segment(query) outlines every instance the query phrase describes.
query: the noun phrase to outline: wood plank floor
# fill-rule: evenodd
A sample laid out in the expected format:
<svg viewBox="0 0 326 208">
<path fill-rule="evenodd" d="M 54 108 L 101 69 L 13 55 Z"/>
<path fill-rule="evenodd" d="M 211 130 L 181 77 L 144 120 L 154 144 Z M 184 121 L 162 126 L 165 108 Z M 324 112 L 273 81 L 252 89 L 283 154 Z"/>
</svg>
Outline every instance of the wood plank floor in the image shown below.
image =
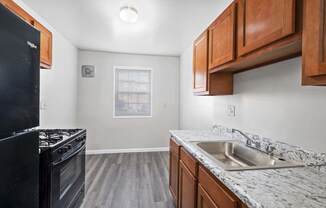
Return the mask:
<svg viewBox="0 0 326 208">
<path fill-rule="evenodd" d="M 168 183 L 168 152 L 156 152 L 154 153 L 131 153 L 117 154 L 95 155 L 87 155 L 86 160 L 86 195 L 81 208 L 174 208 L 171 196 L 169 192 Z"/>
</svg>

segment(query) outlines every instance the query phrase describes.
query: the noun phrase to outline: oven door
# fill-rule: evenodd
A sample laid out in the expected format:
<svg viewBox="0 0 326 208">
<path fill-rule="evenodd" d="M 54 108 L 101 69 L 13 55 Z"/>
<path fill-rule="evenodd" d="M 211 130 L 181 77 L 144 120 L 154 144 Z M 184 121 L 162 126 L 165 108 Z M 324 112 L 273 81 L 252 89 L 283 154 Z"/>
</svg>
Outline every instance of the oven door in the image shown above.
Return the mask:
<svg viewBox="0 0 326 208">
<path fill-rule="evenodd" d="M 52 186 L 51 195 L 51 208 L 68 208 L 76 202 L 73 201 L 77 199 L 80 192 L 83 191 L 85 184 L 85 144 L 76 151 L 67 156 L 59 162 L 52 162 L 52 171 L 51 188 Z"/>
</svg>

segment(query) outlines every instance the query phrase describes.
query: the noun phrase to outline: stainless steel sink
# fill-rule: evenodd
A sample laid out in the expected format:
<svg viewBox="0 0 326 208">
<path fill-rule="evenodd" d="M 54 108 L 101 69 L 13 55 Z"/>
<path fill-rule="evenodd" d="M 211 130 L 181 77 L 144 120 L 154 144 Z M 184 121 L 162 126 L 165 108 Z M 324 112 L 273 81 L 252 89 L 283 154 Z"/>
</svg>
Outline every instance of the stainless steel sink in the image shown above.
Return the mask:
<svg viewBox="0 0 326 208">
<path fill-rule="evenodd" d="M 242 143 L 238 141 L 210 141 L 208 142 L 192 142 L 195 146 L 209 157 L 216 161 L 217 164 L 226 170 L 242 170 L 265 169 L 284 168 L 305 166 L 301 163 L 290 161 L 286 161 L 282 159 L 272 156 L 258 150 L 249 147 Z"/>
</svg>

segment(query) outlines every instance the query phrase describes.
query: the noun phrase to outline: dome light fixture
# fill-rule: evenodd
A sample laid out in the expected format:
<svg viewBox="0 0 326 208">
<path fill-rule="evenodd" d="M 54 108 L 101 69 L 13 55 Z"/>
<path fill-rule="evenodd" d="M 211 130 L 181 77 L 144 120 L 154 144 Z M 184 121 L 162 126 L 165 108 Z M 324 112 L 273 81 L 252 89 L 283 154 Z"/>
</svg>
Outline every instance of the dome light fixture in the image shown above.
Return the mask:
<svg viewBox="0 0 326 208">
<path fill-rule="evenodd" d="M 125 6 L 120 9 L 120 16 L 121 20 L 127 23 L 136 23 L 138 19 L 138 12 L 134 7 L 126 6 Z"/>
</svg>

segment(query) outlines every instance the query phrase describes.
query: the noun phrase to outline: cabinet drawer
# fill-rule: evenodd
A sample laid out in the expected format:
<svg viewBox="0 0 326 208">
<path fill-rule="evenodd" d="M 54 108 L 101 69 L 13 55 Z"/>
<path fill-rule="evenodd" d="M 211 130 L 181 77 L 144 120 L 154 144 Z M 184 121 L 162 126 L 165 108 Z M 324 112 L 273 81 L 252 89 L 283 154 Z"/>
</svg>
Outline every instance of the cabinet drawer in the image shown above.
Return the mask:
<svg viewBox="0 0 326 208">
<path fill-rule="evenodd" d="M 193 176 L 197 177 L 197 170 L 198 166 L 196 165 L 198 165 L 196 159 L 191 155 L 182 147 L 181 146 L 180 155 L 180 159 L 185 165 L 193 175 Z"/>
<path fill-rule="evenodd" d="M 199 174 L 198 179 L 199 177 L 199 183 L 204 189 L 212 199 L 217 206 L 223 208 L 237 208 L 238 206 L 238 202 L 236 197 L 231 195 L 229 190 L 228 190 L 221 184 L 216 181 L 203 167 L 199 167 Z"/>
<path fill-rule="evenodd" d="M 170 143 L 170 152 L 178 157 L 179 157 L 180 147 L 180 145 L 176 143 L 172 137 L 171 136 Z"/>
</svg>

